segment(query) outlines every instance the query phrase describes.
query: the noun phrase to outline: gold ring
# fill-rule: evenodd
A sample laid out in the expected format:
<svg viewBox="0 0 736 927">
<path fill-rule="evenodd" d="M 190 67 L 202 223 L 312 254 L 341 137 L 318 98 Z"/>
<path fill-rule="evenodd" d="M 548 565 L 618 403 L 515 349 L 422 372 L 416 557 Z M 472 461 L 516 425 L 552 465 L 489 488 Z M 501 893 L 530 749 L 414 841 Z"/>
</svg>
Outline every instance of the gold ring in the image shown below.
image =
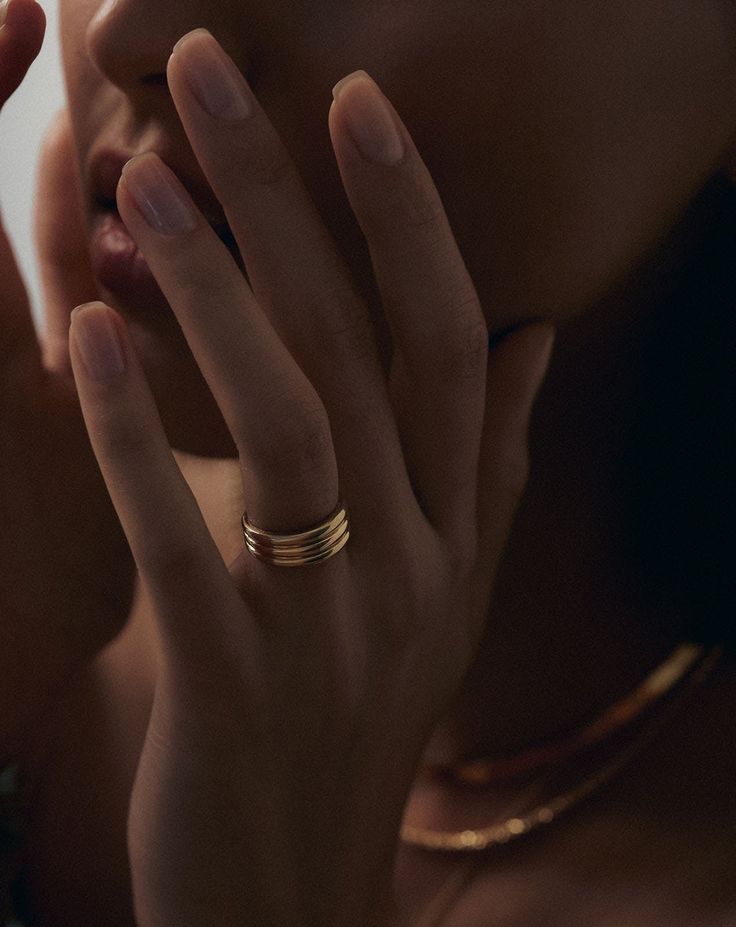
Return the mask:
<svg viewBox="0 0 736 927">
<path fill-rule="evenodd" d="M 241 519 L 246 547 L 257 558 L 272 565 L 281 566 L 300 566 L 323 561 L 335 555 L 345 546 L 350 535 L 347 513 L 341 500 L 333 513 L 321 523 L 302 532 L 285 534 L 268 531 L 249 522 L 246 510 Z"/>
</svg>

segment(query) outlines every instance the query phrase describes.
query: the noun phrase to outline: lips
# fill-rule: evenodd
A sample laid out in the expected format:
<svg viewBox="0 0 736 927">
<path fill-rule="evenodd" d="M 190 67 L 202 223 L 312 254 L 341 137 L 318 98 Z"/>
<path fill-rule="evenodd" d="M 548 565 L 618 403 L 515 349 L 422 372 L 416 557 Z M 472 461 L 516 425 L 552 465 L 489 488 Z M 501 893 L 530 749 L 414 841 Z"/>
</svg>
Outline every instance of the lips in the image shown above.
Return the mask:
<svg viewBox="0 0 736 927">
<path fill-rule="evenodd" d="M 117 185 L 124 166 L 135 155 L 109 150 L 103 150 L 91 158 L 89 172 L 94 200 L 98 207 L 107 209 L 115 208 Z"/>
<path fill-rule="evenodd" d="M 124 166 L 136 154 L 119 150 L 105 148 L 93 153 L 89 161 L 88 175 L 94 215 L 90 244 L 90 250 L 93 269 L 101 285 L 114 293 L 148 301 L 161 301 L 161 292 L 144 257 L 119 216 L 116 201 L 116 190 Z M 243 271 L 244 265 L 236 242 L 228 222 L 208 208 L 213 197 L 210 188 L 196 179 L 185 169 L 174 165 L 169 158 L 159 155 L 189 191 L 195 203 Z"/>
<path fill-rule="evenodd" d="M 153 306 L 167 306 L 166 301 L 154 277 L 146 260 L 115 210 L 99 211 L 93 221 L 89 245 L 92 268 L 98 283 L 114 297 L 114 302 L 141 309 L 148 309 Z"/>
</svg>

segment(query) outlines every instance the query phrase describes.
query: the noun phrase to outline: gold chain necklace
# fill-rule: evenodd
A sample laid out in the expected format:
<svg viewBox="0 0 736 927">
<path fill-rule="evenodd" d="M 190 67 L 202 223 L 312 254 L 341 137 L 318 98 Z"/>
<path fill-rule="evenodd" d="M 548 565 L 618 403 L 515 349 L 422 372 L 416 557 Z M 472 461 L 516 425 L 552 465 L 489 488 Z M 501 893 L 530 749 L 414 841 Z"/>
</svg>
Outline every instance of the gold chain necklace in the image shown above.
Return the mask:
<svg viewBox="0 0 736 927">
<path fill-rule="evenodd" d="M 560 768 L 562 764 L 573 759 L 576 754 L 589 750 L 636 720 L 679 683 L 703 655 L 703 647 L 689 642 L 680 645 L 629 694 L 605 710 L 600 716 L 580 730 L 558 740 L 537 745 L 513 757 L 476 759 L 453 765 L 433 764 L 425 767 L 425 771 L 434 778 L 449 781 L 462 786 L 483 788 L 499 782 L 514 781 L 521 774 L 538 771 L 550 767 Z"/>
<path fill-rule="evenodd" d="M 478 851 L 508 843 L 558 819 L 561 815 L 584 800 L 612 779 L 629 764 L 634 757 L 653 741 L 671 719 L 688 696 L 699 688 L 712 673 L 725 651 L 724 646 L 717 646 L 706 654 L 692 673 L 682 692 L 674 699 L 668 710 L 651 722 L 629 746 L 612 760 L 577 786 L 556 796 L 526 813 L 489 827 L 455 832 L 437 831 L 403 825 L 400 836 L 404 843 L 430 850 L 464 852 Z"/>
</svg>

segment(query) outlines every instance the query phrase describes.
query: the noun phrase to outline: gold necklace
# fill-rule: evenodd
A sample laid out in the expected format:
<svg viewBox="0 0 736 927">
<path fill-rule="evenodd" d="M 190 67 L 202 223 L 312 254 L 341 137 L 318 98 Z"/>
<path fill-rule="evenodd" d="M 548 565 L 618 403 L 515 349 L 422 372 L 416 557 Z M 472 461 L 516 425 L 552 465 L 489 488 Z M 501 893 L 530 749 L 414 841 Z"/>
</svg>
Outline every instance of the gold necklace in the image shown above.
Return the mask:
<svg viewBox="0 0 736 927">
<path fill-rule="evenodd" d="M 580 784 L 525 813 L 489 827 L 455 832 L 437 831 L 403 825 L 400 834 L 402 842 L 429 850 L 464 852 L 478 851 L 508 843 L 558 819 L 561 815 L 584 800 L 612 779 L 630 763 L 632 759 L 648 745 L 666 725 L 689 694 L 695 691 L 712 673 L 725 651 L 724 646 L 717 646 L 708 652 L 691 675 L 684 689 L 663 714 L 653 720 L 629 746 L 608 763 Z"/>
<path fill-rule="evenodd" d="M 477 759 L 453 765 L 434 764 L 424 767 L 424 772 L 434 778 L 473 788 L 483 788 L 500 782 L 513 781 L 522 774 L 541 770 L 553 766 L 558 768 L 577 754 L 591 749 L 635 721 L 675 686 L 703 655 L 703 647 L 689 642 L 680 645 L 630 693 L 605 710 L 600 716 L 580 730 L 558 740 L 537 745 L 514 757 Z"/>
</svg>

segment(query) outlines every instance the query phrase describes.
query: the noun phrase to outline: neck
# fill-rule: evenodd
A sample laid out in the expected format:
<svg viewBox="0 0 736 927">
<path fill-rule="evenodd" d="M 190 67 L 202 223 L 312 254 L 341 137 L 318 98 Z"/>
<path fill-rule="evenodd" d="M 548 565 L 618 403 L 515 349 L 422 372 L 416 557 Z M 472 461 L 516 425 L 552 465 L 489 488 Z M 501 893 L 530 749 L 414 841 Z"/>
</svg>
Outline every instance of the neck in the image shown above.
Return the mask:
<svg viewBox="0 0 736 927">
<path fill-rule="evenodd" d="M 460 693 L 437 728 L 424 756 L 428 763 L 452 763 L 473 758 L 513 756 L 534 745 L 572 734 L 637 686 L 686 637 L 684 617 L 665 595 L 646 595 L 636 566 L 623 541 L 633 529 L 627 522 L 631 484 L 627 461 L 636 462 L 636 447 L 632 457 L 632 417 L 638 414 L 646 327 L 640 306 L 612 301 L 578 318 L 559 332 L 552 368 L 538 401 L 531 436 L 532 473 L 496 583 L 485 637 Z"/>
</svg>

